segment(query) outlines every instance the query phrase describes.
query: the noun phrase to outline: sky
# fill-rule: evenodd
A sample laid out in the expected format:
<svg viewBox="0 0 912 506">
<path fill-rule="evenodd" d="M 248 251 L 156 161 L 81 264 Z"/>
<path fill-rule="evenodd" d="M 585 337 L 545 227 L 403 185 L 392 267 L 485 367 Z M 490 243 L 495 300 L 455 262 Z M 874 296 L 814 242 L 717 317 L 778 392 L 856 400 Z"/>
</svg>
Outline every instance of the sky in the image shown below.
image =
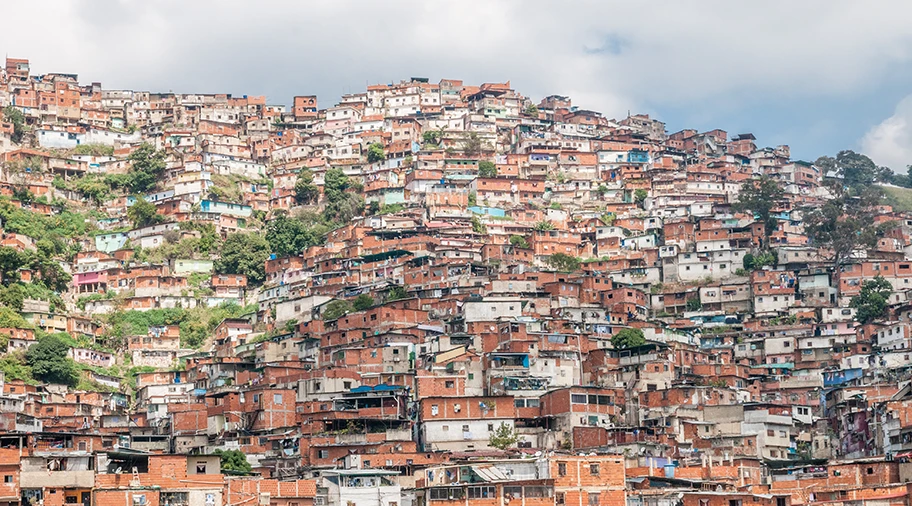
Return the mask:
<svg viewBox="0 0 912 506">
<path fill-rule="evenodd" d="M 761 146 L 790 145 L 793 159 L 813 160 L 846 148 L 866 153 L 877 163 L 904 173 L 912 160 L 912 29 L 912 2 L 825 0 L 741 2 L 708 0 L 664 2 L 630 1 L 463 0 L 459 2 L 395 0 L 313 0 L 33 0 L 1 3 L 0 15 L 8 20 L 0 31 L 0 51 L 11 57 L 29 58 L 33 73 L 78 73 L 81 83 L 100 82 L 105 88 L 266 96 L 269 103 L 290 104 L 292 96 L 317 94 L 321 108 L 335 104 L 342 93 L 363 92 L 366 86 L 416 77 L 463 80 L 468 84 L 510 81 L 514 89 L 536 101 L 550 94 L 570 95 L 575 105 L 621 119 L 629 113 L 647 113 L 665 122 L 670 133 L 685 128 L 727 130 L 730 135 L 752 132 Z"/>
</svg>

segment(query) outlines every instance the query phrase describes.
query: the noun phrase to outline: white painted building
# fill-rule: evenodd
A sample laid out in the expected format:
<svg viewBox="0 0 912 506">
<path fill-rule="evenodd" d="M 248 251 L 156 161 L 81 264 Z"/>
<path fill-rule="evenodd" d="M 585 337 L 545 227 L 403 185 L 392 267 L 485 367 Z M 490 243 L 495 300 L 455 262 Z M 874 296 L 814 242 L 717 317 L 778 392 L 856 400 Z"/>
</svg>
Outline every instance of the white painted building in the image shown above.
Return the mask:
<svg viewBox="0 0 912 506">
<path fill-rule="evenodd" d="M 402 494 L 401 487 L 392 480 L 392 476 L 398 476 L 397 472 L 378 469 L 339 469 L 322 471 L 320 480 L 321 488 L 326 488 L 327 494 L 322 503 L 328 506 L 399 506 L 402 502 Z"/>
</svg>

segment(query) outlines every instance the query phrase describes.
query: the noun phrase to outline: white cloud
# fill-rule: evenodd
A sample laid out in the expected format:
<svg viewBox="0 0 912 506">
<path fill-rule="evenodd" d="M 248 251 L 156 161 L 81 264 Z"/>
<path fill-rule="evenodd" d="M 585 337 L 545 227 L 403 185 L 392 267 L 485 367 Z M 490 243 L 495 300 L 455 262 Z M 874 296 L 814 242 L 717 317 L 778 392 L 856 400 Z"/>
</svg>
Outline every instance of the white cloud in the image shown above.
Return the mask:
<svg viewBox="0 0 912 506">
<path fill-rule="evenodd" d="M 84 81 L 101 81 L 105 86 L 174 91 L 267 94 L 272 103 L 288 103 L 293 94 L 318 93 L 322 105 L 333 103 L 341 93 L 361 90 L 366 83 L 388 82 L 412 76 L 464 79 L 468 83 L 511 80 L 517 90 L 536 98 L 553 93 L 571 95 L 577 104 L 613 115 L 710 100 L 719 108 L 737 107 L 742 98 L 849 96 L 869 89 L 910 62 L 912 2 L 795 1 L 787 0 L 761 2 L 691 1 L 652 3 L 595 0 L 578 2 L 467 0 L 453 3 L 403 0 L 397 2 L 266 0 L 193 0 L 130 1 L 126 0 L 34 0 L 4 4 L 4 18 L 24 21 L 5 24 L 0 33 L 0 47 L 11 56 L 28 57 L 38 72 L 78 72 Z"/>
<path fill-rule="evenodd" d="M 905 166 L 912 164 L 912 95 L 909 95 L 899 102 L 895 109 L 894 114 L 869 130 L 861 140 L 862 152 L 869 156 L 875 163 L 892 168 L 896 172 L 906 172 Z"/>
</svg>

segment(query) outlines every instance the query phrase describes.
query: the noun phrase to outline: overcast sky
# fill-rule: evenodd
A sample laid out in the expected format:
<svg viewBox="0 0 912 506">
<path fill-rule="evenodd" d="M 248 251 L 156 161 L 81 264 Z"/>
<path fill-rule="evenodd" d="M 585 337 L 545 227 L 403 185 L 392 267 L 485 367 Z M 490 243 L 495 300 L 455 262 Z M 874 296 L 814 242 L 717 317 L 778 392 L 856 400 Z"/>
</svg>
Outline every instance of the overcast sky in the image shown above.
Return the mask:
<svg viewBox="0 0 912 506">
<path fill-rule="evenodd" d="M 904 172 L 912 157 L 912 2 L 802 1 L 761 2 L 705 1 L 648 2 L 595 0 L 590 2 L 521 0 L 404 1 L 202 0 L 31 0 L 1 3 L 0 49 L 9 56 L 30 58 L 34 73 L 59 72 L 78 73 L 82 82 L 100 81 L 104 87 L 164 91 L 266 95 L 270 103 L 288 104 L 295 94 L 317 94 L 321 108 L 334 104 L 342 93 L 363 91 L 366 84 L 388 83 L 413 76 L 460 79 L 471 84 L 510 80 L 514 88 L 535 100 L 550 94 L 570 95 L 576 105 L 621 118 L 629 111 L 648 113 L 666 122 L 669 130 L 722 128 L 732 134 L 753 132 L 761 145 L 790 144 L 794 158 L 811 159 L 843 149 L 862 150 L 880 164 Z"/>
</svg>

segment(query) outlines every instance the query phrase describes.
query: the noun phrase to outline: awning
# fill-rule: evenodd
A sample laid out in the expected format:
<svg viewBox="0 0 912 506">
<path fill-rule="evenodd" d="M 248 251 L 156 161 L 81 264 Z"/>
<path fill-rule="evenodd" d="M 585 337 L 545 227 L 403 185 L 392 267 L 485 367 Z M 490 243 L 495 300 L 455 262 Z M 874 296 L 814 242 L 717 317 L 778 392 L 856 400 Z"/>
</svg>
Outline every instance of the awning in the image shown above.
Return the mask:
<svg viewBox="0 0 912 506">
<path fill-rule="evenodd" d="M 505 481 L 509 479 L 502 471 L 493 466 L 487 467 L 481 467 L 473 466 L 472 469 L 479 477 L 485 481 L 493 482 L 494 481 Z"/>
</svg>

